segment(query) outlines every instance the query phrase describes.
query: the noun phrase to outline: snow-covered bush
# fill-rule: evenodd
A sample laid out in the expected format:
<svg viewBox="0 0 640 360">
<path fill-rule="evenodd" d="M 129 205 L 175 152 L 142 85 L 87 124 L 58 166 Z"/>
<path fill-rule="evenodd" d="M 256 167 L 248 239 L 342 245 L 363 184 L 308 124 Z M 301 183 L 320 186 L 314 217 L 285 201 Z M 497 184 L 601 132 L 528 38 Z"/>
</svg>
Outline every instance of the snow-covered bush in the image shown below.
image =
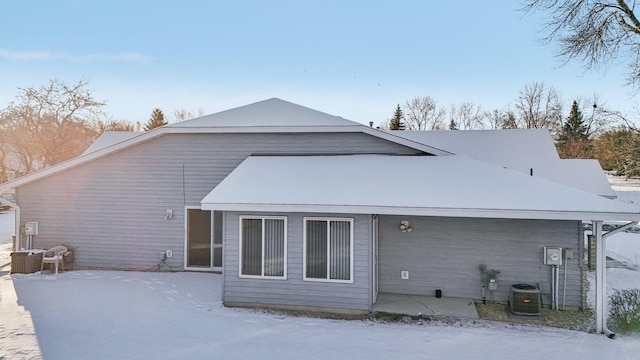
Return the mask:
<svg viewBox="0 0 640 360">
<path fill-rule="evenodd" d="M 640 332 L 640 289 L 625 289 L 621 290 L 617 290 L 609 297 L 610 310 L 609 314 L 612 327 L 617 331 L 622 332 Z"/>
</svg>

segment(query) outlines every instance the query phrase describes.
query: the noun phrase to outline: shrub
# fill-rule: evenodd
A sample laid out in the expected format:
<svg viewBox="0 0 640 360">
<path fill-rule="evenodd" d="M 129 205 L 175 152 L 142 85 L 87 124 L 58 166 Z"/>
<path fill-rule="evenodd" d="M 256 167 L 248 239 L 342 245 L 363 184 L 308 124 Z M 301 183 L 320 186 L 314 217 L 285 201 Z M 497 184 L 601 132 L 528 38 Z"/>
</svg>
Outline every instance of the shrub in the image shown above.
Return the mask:
<svg viewBox="0 0 640 360">
<path fill-rule="evenodd" d="M 609 301 L 610 309 L 609 314 L 612 327 L 615 330 L 623 333 L 628 332 L 640 332 L 640 289 L 626 289 L 622 290 L 617 290 L 610 296 Z"/>
</svg>

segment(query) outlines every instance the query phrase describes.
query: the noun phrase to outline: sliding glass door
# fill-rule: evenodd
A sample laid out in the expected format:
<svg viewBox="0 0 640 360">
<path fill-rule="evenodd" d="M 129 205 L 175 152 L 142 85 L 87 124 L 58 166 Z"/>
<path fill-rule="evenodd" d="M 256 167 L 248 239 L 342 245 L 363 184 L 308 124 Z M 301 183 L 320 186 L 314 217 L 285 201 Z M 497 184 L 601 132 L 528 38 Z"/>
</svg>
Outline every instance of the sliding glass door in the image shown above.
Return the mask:
<svg viewBox="0 0 640 360">
<path fill-rule="evenodd" d="M 187 269 L 200 270 L 221 270 L 222 266 L 222 212 L 213 212 L 196 208 L 187 208 L 186 213 L 186 229 L 185 264 Z"/>
</svg>

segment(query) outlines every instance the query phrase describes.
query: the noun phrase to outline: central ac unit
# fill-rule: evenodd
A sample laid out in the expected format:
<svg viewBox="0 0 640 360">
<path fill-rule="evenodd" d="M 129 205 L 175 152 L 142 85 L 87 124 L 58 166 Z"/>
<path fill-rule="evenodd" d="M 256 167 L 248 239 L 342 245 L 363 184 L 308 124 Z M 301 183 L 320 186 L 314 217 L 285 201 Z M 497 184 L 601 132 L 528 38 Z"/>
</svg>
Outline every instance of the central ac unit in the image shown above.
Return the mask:
<svg viewBox="0 0 640 360">
<path fill-rule="evenodd" d="M 537 287 L 529 284 L 515 284 L 511 286 L 510 309 L 513 314 L 522 315 L 540 315 L 540 293 Z"/>
</svg>

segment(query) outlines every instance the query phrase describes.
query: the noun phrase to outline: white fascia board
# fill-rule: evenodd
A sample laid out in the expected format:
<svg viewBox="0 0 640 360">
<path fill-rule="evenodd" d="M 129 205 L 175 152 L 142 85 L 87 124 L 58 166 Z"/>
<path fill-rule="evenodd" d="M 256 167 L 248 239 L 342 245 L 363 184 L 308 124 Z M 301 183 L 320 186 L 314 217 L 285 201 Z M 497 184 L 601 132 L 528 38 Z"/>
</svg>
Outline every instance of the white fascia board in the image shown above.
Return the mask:
<svg viewBox="0 0 640 360">
<path fill-rule="evenodd" d="M 170 134 L 171 133 L 189 134 L 194 133 L 204 134 L 209 133 L 292 133 L 340 133 L 344 132 L 349 133 L 358 132 L 362 132 L 362 126 L 276 126 L 257 126 L 253 127 L 239 126 L 237 127 L 174 127 L 166 128 Z"/>
<path fill-rule="evenodd" d="M 397 207 L 363 206 L 317 205 L 273 204 L 228 204 L 202 203 L 202 210 L 231 211 L 247 211 L 293 213 L 297 212 L 308 213 L 327 213 L 360 214 L 398 215 L 413 216 L 452 217 L 522 219 L 591 221 L 596 220 L 619 221 L 640 221 L 640 213 L 612 213 L 590 212 L 545 211 L 537 210 L 479 209 L 431 208 Z"/>
</svg>

